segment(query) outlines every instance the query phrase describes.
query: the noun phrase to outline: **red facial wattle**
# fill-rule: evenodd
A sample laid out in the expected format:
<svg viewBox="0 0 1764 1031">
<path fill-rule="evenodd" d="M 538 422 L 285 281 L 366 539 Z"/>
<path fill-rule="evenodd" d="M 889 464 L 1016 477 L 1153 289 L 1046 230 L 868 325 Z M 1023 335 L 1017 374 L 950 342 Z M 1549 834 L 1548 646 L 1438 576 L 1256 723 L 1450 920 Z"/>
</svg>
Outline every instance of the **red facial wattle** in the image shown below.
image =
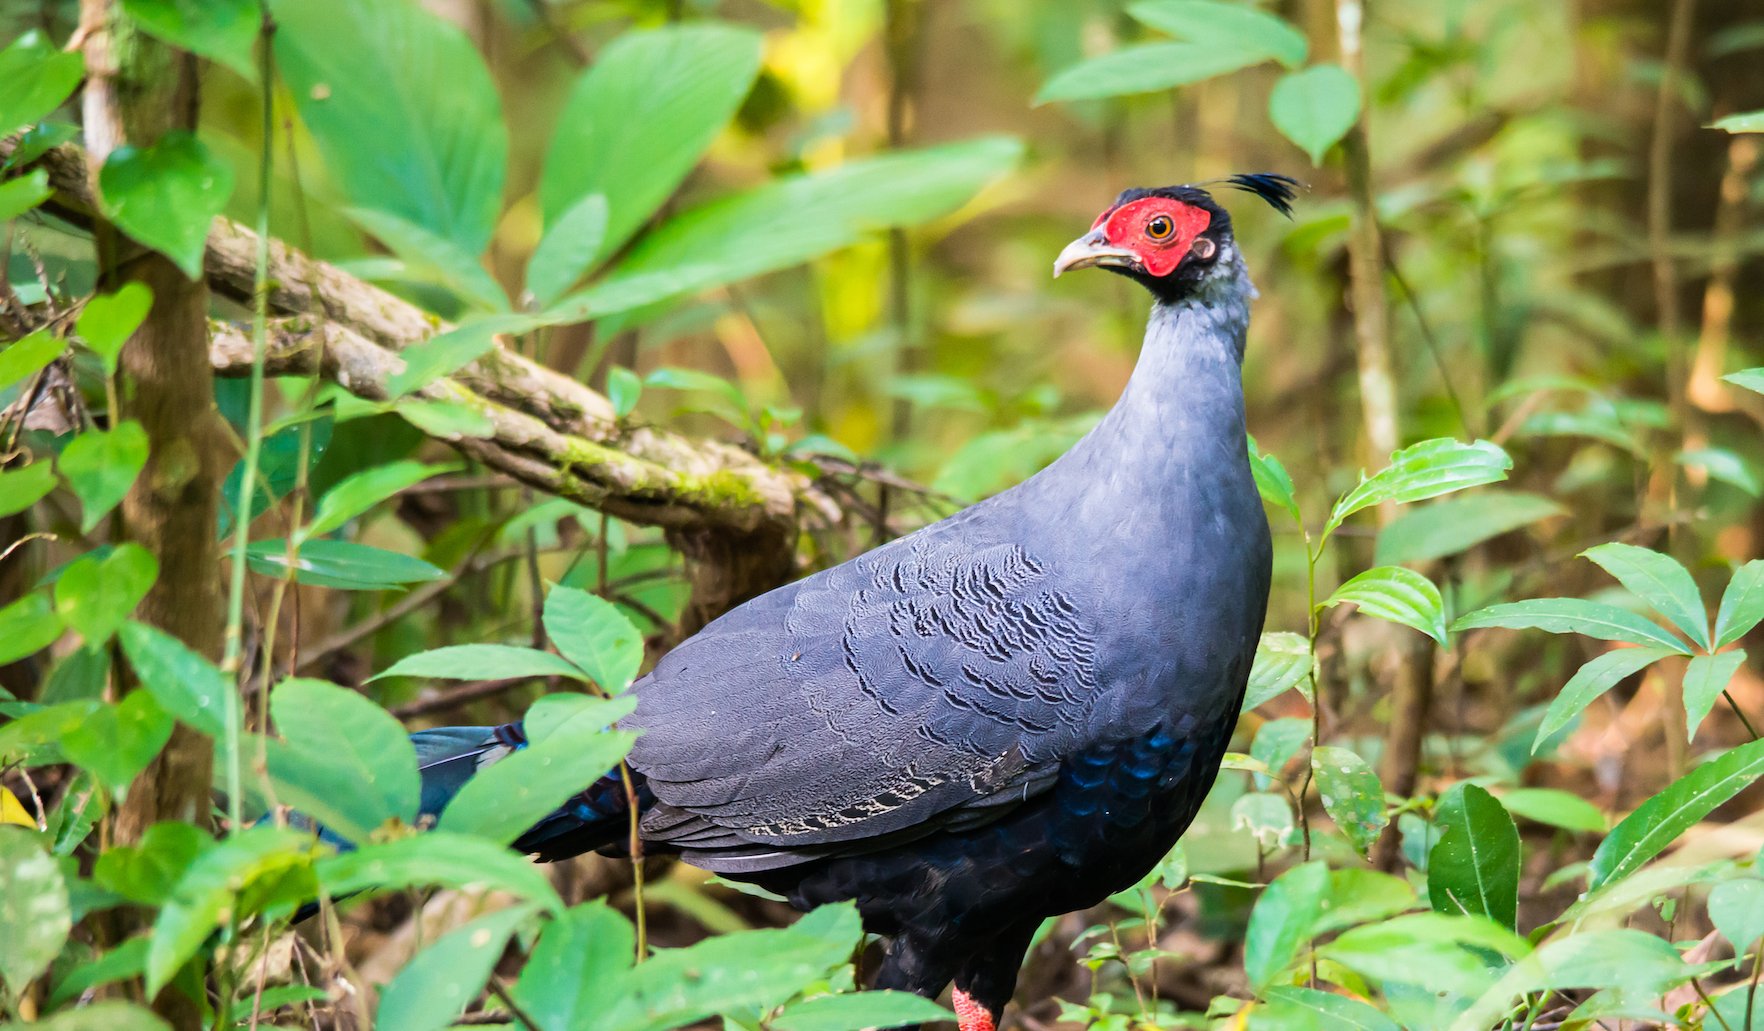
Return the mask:
<svg viewBox="0 0 1764 1031">
<path fill-rule="evenodd" d="M 1129 202 L 1104 213 L 1092 226 L 1092 230 L 1102 229 L 1110 245 L 1133 250 L 1149 276 L 1162 277 L 1172 272 L 1189 252 L 1195 241 L 1211 224 L 1211 216 L 1206 210 L 1164 197 L 1152 196 Z M 1160 215 L 1169 220 L 1171 232 L 1159 239 L 1150 231 Z"/>
</svg>

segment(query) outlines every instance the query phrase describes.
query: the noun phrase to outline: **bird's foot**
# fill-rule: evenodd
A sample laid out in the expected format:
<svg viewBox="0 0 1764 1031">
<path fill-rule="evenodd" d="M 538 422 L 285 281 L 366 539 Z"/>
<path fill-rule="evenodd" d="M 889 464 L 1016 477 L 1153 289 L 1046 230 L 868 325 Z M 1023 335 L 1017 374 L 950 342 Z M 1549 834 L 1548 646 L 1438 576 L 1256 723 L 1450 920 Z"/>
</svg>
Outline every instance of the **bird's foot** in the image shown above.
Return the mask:
<svg viewBox="0 0 1764 1031">
<path fill-rule="evenodd" d="M 957 1016 L 959 1031 L 996 1031 L 996 1017 L 983 1005 L 958 987 L 953 989 L 952 996 L 953 1007 Z"/>
</svg>

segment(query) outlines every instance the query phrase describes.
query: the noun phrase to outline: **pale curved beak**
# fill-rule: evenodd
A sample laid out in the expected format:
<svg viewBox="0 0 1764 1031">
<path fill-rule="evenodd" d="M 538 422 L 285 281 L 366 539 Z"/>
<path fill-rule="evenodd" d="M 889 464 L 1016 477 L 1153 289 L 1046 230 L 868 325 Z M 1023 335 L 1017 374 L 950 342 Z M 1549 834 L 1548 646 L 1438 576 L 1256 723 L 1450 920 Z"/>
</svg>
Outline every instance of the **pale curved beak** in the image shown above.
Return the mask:
<svg viewBox="0 0 1764 1031">
<path fill-rule="evenodd" d="M 1056 279 L 1064 272 L 1076 269 L 1102 266 L 1125 267 L 1131 268 L 1139 264 L 1139 258 L 1133 251 L 1109 244 L 1101 229 L 1091 232 L 1067 245 L 1057 257 L 1053 267 L 1053 275 Z"/>
</svg>

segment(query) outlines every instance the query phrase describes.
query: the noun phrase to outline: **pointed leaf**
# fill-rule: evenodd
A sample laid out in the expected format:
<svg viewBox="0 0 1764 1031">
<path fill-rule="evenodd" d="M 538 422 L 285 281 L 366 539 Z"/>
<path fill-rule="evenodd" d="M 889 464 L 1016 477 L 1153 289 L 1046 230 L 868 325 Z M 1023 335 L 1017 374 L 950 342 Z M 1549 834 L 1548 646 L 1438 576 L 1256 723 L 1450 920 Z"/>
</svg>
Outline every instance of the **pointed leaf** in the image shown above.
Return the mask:
<svg viewBox="0 0 1764 1031">
<path fill-rule="evenodd" d="M 347 477 L 328 490 L 319 501 L 312 521 L 295 539 L 301 541 L 329 533 L 407 488 L 433 476 L 452 471 L 458 466 L 429 464 L 412 461 L 401 461 L 374 467 Z"/>
<path fill-rule="evenodd" d="M 1272 881 L 1255 902 L 1244 937 L 1244 965 L 1252 988 L 1259 991 L 1270 985 L 1292 965 L 1301 946 L 1308 942 L 1325 903 L 1329 885 L 1329 871 L 1323 862 L 1311 862 L 1290 869 Z"/>
<path fill-rule="evenodd" d="M 1359 85 L 1352 74 L 1336 64 L 1318 64 L 1302 71 L 1289 73 L 1276 84 L 1270 96 L 1269 115 L 1276 129 L 1309 155 L 1314 164 L 1320 165 L 1325 154 L 1351 130 L 1359 117 L 1362 103 Z"/>
<path fill-rule="evenodd" d="M 561 676 L 577 680 L 587 679 L 583 671 L 559 656 L 532 648 L 491 644 L 445 646 L 407 656 L 371 679 L 379 679 L 391 676 L 406 676 L 469 680 Z"/>
<path fill-rule="evenodd" d="M 616 250 L 670 197 L 741 104 L 760 68 L 761 40 L 753 31 L 709 21 L 626 33 L 607 46 L 574 85 L 559 120 L 541 177 L 539 195 L 547 226 L 552 227 L 584 197 L 599 193 L 606 197 L 608 218 L 603 239 L 591 257 Z"/>
<path fill-rule="evenodd" d="M 0 608 L 0 665 L 8 664 L 38 651 L 55 641 L 62 633 L 64 625 L 47 594 L 40 592 L 34 592 Z"/>
<path fill-rule="evenodd" d="M 1711 648 L 1707 612 L 1695 582 L 1685 568 L 1670 557 L 1651 550 L 1620 542 L 1609 542 L 1581 553 L 1618 579 L 1625 587 L 1667 618 L 1703 649 Z"/>
<path fill-rule="evenodd" d="M 1591 862 L 1589 888 L 1594 891 L 1633 873 L 1716 808 L 1764 775 L 1764 741 L 1752 741 L 1733 749 L 1685 775 L 1642 804 L 1615 827 L 1597 849 Z"/>
<path fill-rule="evenodd" d="M 1715 655 L 1700 655 L 1692 658 L 1686 668 L 1683 680 L 1683 701 L 1686 709 L 1689 739 L 1694 739 L 1697 729 L 1710 712 L 1716 700 L 1727 688 L 1734 675 L 1745 661 L 1747 655 L 1743 649 L 1735 649 Z"/>
<path fill-rule="evenodd" d="M 1711 124 L 1711 128 L 1723 130 L 1733 134 L 1746 133 L 1764 133 L 1764 110 L 1729 115 L 1719 119 Z"/>
<path fill-rule="evenodd" d="M 1440 501 L 1426 506 L 1404 511 L 1379 531 L 1375 561 L 1382 566 L 1425 562 L 1465 552 L 1479 544 L 1529 524 L 1568 512 L 1567 508 L 1536 494 L 1491 489 Z"/>
<path fill-rule="evenodd" d="M 1288 513 L 1295 521 L 1301 521 L 1301 513 L 1295 497 L 1293 482 L 1284 466 L 1273 454 L 1263 454 L 1252 436 L 1247 440 L 1252 475 L 1258 491 L 1264 502 L 1278 506 Z"/>
<path fill-rule="evenodd" d="M 525 288 L 535 305 L 543 309 L 573 286 L 585 275 L 602 248 L 608 225 L 607 198 L 596 192 L 585 197 L 564 211 L 546 231 L 528 262 L 525 275 Z"/>
<path fill-rule="evenodd" d="M 128 420 L 108 431 L 89 429 L 78 434 L 63 450 L 57 461 L 59 472 L 82 503 L 82 532 L 90 533 L 101 519 L 120 503 L 146 465 L 149 449 L 147 435 L 139 422 Z"/>
<path fill-rule="evenodd" d="M 344 811 L 351 826 L 334 828 L 357 841 L 390 819 L 410 823 L 416 818 L 420 789 L 415 750 L 403 726 L 389 712 L 355 692 L 321 680 L 295 678 L 283 681 L 271 692 L 270 707 L 276 727 L 290 748 L 321 762 L 328 773 L 323 785 L 301 784 L 307 795 L 322 795 L 329 809 Z M 270 775 L 285 782 L 302 768 L 296 764 L 278 769 L 275 753 L 270 754 Z M 285 797 L 287 802 L 305 809 L 305 801 Z M 324 814 L 313 812 L 313 816 L 327 823 Z"/>
<path fill-rule="evenodd" d="M 369 845 L 320 860 L 317 874 L 324 889 L 334 897 L 366 890 L 391 890 L 426 885 L 460 888 L 478 884 L 507 892 L 542 905 L 555 914 L 564 908 L 545 873 L 527 859 L 489 841 L 438 830 L 419 835 Z"/>
<path fill-rule="evenodd" d="M 446 572 L 418 558 L 349 541 L 323 539 L 309 540 L 299 547 L 291 565 L 288 558 L 289 546 L 285 539 L 253 541 L 247 548 L 248 565 L 253 572 L 280 579 L 291 574 L 297 583 L 344 590 L 391 590 L 405 584 L 446 579 Z"/>
<path fill-rule="evenodd" d="M 102 646 L 128 618 L 156 581 L 159 570 L 158 561 L 146 549 L 132 542 L 125 542 L 102 556 L 95 552 L 83 556 L 63 569 L 54 586 L 55 609 L 65 623 L 79 632 L 89 645 Z"/>
<path fill-rule="evenodd" d="M 451 1026 L 469 1003 L 476 999 L 518 926 L 534 914 L 532 906 L 518 906 L 477 918 L 442 936 L 407 963 L 382 993 L 376 1022 L 379 1026 L 404 1031 L 436 1031 Z"/>
<path fill-rule="evenodd" d="M 1252 1013 L 1249 1026 L 1256 1030 L 1279 1028 L 1314 1028 L 1318 1031 L 1402 1031 L 1396 1022 L 1374 1007 L 1357 999 L 1327 991 L 1295 986 L 1275 986 L 1266 991 L 1267 1005 Z M 1266 1014 L 1267 1024 L 1260 1023 L 1257 1018 Z"/>
<path fill-rule="evenodd" d="M 85 74 L 81 51 L 62 51 L 35 28 L 25 32 L 0 52 L 0 135 L 9 135 L 48 116 L 70 96 Z"/>
<path fill-rule="evenodd" d="M 1759 393 L 1764 394 L 1764 367 L 1758 367 L 1739 371 L 1725 375 L 1722 379 L 1748 390 Z"/>
<path fill-rule="evenodd" d="M 1130 16 L 1149 26 L 1188 42 L 1258 52 L 1292 69 L 1302 65 L 1308 53 L 1306 37 L 1282 18 L 1251 7 L 1211 0 L 1145 0 L 1128 6 Z"/>
<path fill-rule="evenodd" d="M 175 721 L 157 702 L 149 691 L 132 691 L 115 705 L 102 705 L 64 733 L 60 743 L 68 759 L 92 773 L 102 785 L 114 795 L 121 795 L 167 744 Z"/>
<path fill-rule="evenodd" d="M 245 79 L 255 82 L 257 77 L 255 50 L 263 19 L 257 0 L 122 0 L 122 10 L 146 32 L 178 48 L 224 64 Z"/>
<path fill-rule="evenodd" d="M 42 850 L 33 833 L 14 827 L 0 826 L 0 980 L 13 1000 L 20 999 L 31 982 L 47 970 L 66 942 L 72 925 L 67 886 L 57 862 Z"/>
<path fill-rule="evenodd" d="M 452 241 L 470 255 L 480 255 L 490 240 L 501 203 L 509 141 L 496 86 L 477 48 L 460 29 L 409 0 L 278 0 L 270 5 L 277 28 L 274 39 L 277 66 L 288 85 L 302 119 L 317 140 L 328 167 L 354 205 L 385 211 Z"/>
<path fill-rule="evenodd" d="M 1412 913 L 1351 929 L 1317 951 L 1319 955 L 1379 981 L 1426 986 L 1431 991 L 1443 990 L 1463 994 L 1480 993 L 1494 980 L 1499 968 L 1491 965 L 1491 957 L 1522 958 L 1532 950 L 1526 940 L 1486 918 L 1435 913 Z"/>
<path fill-rule="evenodd" d="M 67 346 L 66 340 L 40 328 L 0 350 L 0 389 L 8 388 L 34 375 L 61 355 Z"/>
<path fill-rule="evenodd" d="M 207 236 L 213 219 L 221 213 L 234 187 L 232 168 L 207 148 L 193 133 L 174 129 L 147 147 L 122 146 L 110 153 L 99 175 L 100 202 L 106 216 L 133 239 L 169 257 L 190 279 L 200 278 Z"/>
<path fill-rule="evenodd" d="M 613 406 L 615 418 L 623 419 L 633 411 L 641 395 L 643 388 L 643 381 L 632 371 L 622 367 L 615 366 L 608 369 L 607 377 L 607 395 Z"/>
<path fill-rule="evenodd" d="M 1458 618 L 1450 625 L 1453 632 L 1479 628 L 1538 629 L 1551 633 L 1577 633 L 1604 640 L 1623 642 L 1650 647 L 1662 647 L 1678 654 L 1688 655 L 1692 652 L 1677 638 L 1648 620 L 1615 606 L 1574 598 L 1543 598 L 1489 606 Z"/>
<path fill-rule="evenodd" d="M 1296 686 L 1301 686 L 1312 669 L 1313 660 L 1308 640 L 1303 635 L 1287 632 L 1270 632 L 1263 634 L 1258 644 L 1241 711 L 1247 712 Z"/>
<path fill-rule="evenodd" d="M 1764 936 L 1764 880 L 1753 878 L 1743 878 L 1720 882 L 1710 891 L 1707 902 L 1707 910 L 1712 922 L 1734 947 L 1737 954 L 1743 955 L 1751 945 Z"/>
<path fill-rule="evenodd" d="M 154 627 L 131 621 L 123 626 L 119 634 L 124 652 L 141 682 L 163 708 L 195 729 L 214 737 L 223 737 L 229 723 L 238 723 L 237 697 L 231 681 L 213 664 L 177 639 Z"/>
<path fill-rule="evenodd" d="M 1367 855 L 1388 822 L 1382 785 L 1377 775 L 1363 758 L 1348 749 L 1332 746 L 1318 746 L 1312 752 L 1312 764 L 1320 796 L 1326 810 L 1352 846 L 1363 856 Z"/>
<path fill-rule="evenodd" d="M 1035 97 L 1036 106 L 1057 101 L 1089 100 L 1159 91 L 1204 80 L 1267 61 L 1271 55 L 1242 47 L 1186 42 L 1131 45 L 1062 69 L 1045 83 Z"/>
<path fill-rule="evenodd" d="M 12 515 L 26 510 L 51 492 L 58 482 L 51 464 L 46 461 L 38 461 L 15 468 L 0 470 L 0 517 Z"/>
<path fill-rule="evenodd" d="M 1583 664 L 1552 700 L 1539 727 L 1532 746 L 1533 755 L 1549 739 L 1581 713 L 1594 701 L 1623 680 L 1664 657 L 1675 653 L 1671 650 L 1648 646 L 1610 650 Z"/>
<path fill-rule="evenodd" d="M 506 312 L 510 307 L 502 287 L 478 259 L 477 253 L 452 239 L 400 215 L 368 207 L 352 207 L 344 211 L 348 218 L 386 245 L 403 265 L 404 277 L 435 284 L 447 290 L 471 307 L 490 312 Z"/>
<path fill-rule="evenodd" d="M 589 1028 L 597 1012 L 620 990 L 619 981 L 632 965 L 635 936 L 631 923 L 600 899 L 577 905 L 547 924 L 526 962 L 512 991 L 517 1003 L 545 1029 Z"/>
<path fill-rule="evenodd" d="M 39 168 L 16 179 L 0 182 L 0 222 L 10 221 L 34 209 L 51 196 L 52 190 L 49 185 L 47 170 Z"/>
<path fill-rule="evenodd" d="M 609 694 L 621 693 L 633 682 L 644 657 L 643 636 L 617 606 L 583 590 L 554 585 L 545 599 L 543 614 L 544 627 L 554 646 Z"/>
<path fill-rule="evenodd" d="M 1764 559 L 1751 561 L 1740 567 L 1733 575 L 1722 597 L 1716 619 L 1714 647 L 1721 648 L 1737 641 L 1764 619 Z"/>
<path fill-rule="evenodd" d="M 906 991 L 882 990 L 820 996 L 788 1005 L 767 1024 L 778 1031 L 863 1031 L 868 1028 L 906 1026 L 956 1019 L 955 1015 L 932 1001 Z"/>
<path fill-rule="evenodd" d="M 1521 845 L 1516 825 L 1498 800 L 1475 784 L 1465 784 L 1459 817 L 1447 827 L 1429 855 L 1427 880 L 1431 906 L 1438 912 L 1485 916 L 1510 929 L 1516 928 L 1518 882 L 1521 866 Z"/>
<path fill-rule="evenodd" d="M 1423 500 L 1481 484 L 1505 480 L 1512 461 L 1500 447 L 1485 440 L 1466 444 L 1444 438 L 1436 438 L 1413 445 L 1394 454 L 1389 465 L 1370 477 L 1363 475 L 1360 483 L 1338 500 L 1324 529 L 1325 538 L 1348 517 L 1359 511 L 1388 501 L 1400 504 Z"/>
<path fill-rule="evenodd" d="M 1504 793 L 1499 797 L 1503 807 L 1513 814 L 1526 819 L 1571 831 L 1603 833 L 1607 828 L 1606 816 L 1598 807 L 1575 794 L 1563 790 L 1546 788 L 1519 788 Z"/>
<path fill-rule="evenodd" d="M 1444 605 L 1438 588 L 1422 574 L 1400 566 L 1383 566 L 1365 571 L 1343 584 L 1323 603 L 1324 608 L 1341 604 L 1355 604 L 1364 613 L 1417 629 L 1431 637 L 1443 647 L 1447 644 Z"/>
</svg>

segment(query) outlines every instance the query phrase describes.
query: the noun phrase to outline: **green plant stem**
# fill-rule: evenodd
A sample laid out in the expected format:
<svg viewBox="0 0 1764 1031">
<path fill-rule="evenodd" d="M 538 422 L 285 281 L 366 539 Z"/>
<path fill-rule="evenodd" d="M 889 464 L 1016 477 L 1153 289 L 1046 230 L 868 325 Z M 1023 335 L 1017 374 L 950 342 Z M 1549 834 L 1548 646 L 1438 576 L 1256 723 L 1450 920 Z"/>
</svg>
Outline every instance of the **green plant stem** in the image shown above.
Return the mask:
<svg viewBox="0 0 1764 1031">
<path fill-rule="evenodd" d="M 1745 1026 L 1748 1031 L 1752 1028 L 1752 1024 L 1760 973 L 1764 971 L 1764 947 L 1760 947 L 1754 954 L 1751 975 L 1747 991 L 1747 998 L 1745 1012 Z"/>
<path fill-rule="evenodd" d="M 628 848 L 632 865 L 635 926 L 635 963 L 641 964 L 647 958 L 647 929 L 644 890 L 643 851 L 640 830 L 640 817 L 638 799 L 628 763 L 621 760 L 619 770 L 622 783 L 626 796 L 629 814 L 629 833 Z"/>
<path fill-rule="evenodd" d="M 1730 708 L 1742 724 L 1752 740 L 1759 740 L 1759 735 L 1749 720 L 1737 704 L 1730 692 L 1724 689 L 1721 694 Z"/>
<path fill-rule="evenodd" d="M 1698 996 L 1708 1008 L 1708 1012 L 1712 1015 L 1725 1031 L 1734 1031 L 1731 1026 L 1717 1008 L 1697 978 L 1692 978 L 1691 983 Z"/>
</svg>

